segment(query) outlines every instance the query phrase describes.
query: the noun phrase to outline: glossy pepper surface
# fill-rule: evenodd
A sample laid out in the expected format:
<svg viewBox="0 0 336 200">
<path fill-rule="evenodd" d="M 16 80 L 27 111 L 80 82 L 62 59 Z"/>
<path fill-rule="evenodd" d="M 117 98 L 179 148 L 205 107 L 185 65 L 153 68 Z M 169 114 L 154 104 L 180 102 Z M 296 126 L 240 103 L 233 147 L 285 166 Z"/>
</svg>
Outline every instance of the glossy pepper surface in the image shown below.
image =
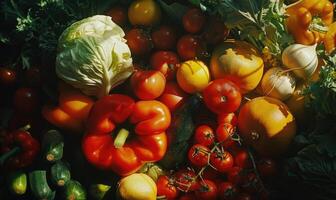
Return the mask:
<svg viewBox="0 0 336 200">
<path fill-rule="evenodd" d="M 154 162 L 160 160 L 165 154 L 167 147 L 167 137 L 165 131 L 170 126 L 171 117 L 168 108 L 160 102 L 155 100 L 143 101 L 136 102 L 128 96 L 120 94 L 112 94 L 99 99 L 93 106 L 88 119 L 86 133 L 82 141 L 82 146 L 84 154 L 90 163 L 102 169 L 109 169 L 122 176 L 128 175 L 138 170 L 147 162 Z"/>
<path fill-rule="evenodd" d="M 328 27 L 333 21 L 333 10 L 334 8 L 332 2 L 328 0 L 303 0 L 288 7 L 286 11 L 288 15 L 286 22 L 288 30 L 294 37 L 296 42 L 302 44 L 307 45 L 311 45 L 316 43 L 322 41 L 328 29 Z"/>
</svg>

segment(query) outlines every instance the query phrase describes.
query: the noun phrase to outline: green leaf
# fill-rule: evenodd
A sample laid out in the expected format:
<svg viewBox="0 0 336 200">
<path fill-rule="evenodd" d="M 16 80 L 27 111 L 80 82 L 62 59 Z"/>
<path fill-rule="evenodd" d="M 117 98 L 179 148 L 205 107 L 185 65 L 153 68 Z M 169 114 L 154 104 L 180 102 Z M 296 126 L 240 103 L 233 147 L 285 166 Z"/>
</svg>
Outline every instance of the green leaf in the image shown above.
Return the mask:
<svg viewBox="0 0 336 200">
<path fill-rule="evenodd" d="M 167 18 L 171 19 L 176 23 L 180 23 L 182 22 L 182 18 L 185 13 L 186 12 L 188 8 L 185 6 L 179 3 L 176 3 L 176 2 L 169 5 L 163 1 L 162 0 L 158 0 L 158 2 L 160 5 L 163 11 L 167 16 Z"/>
</svg>

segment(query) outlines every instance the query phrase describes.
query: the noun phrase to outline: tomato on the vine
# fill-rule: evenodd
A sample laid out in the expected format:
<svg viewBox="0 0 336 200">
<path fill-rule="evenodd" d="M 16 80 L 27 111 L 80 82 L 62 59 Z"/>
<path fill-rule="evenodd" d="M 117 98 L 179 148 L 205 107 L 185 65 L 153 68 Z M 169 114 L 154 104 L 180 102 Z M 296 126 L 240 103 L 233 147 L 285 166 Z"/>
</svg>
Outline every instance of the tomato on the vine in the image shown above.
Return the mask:
<svg viewBox="0 0 336 200">
<path fill-rule="evenodd" d="M 8 68 L 2 67 L 0 67 L 0 86 L 2 86 L 6 87 L 12 85 L 16 82 L 17 78 L 16 72 L 13 70 Z"/>
<path fill-rule="evenodd" d="M 179 39 L 177 43 L 177 51 L 182 60 L 189 60 L 194 59 L 200 56 L 205 53 L 205 46 L 203 42 L 197 36 L 189 35 L 185 35 L 180 38 Z"/>
<path fill-rule="evenodd" d="M 194 166 L 201 167 L 206 166 L 208 163 L 208 159 L 210 152 L 210 151 L 206 146 L 198 144 L 194 144 L 189 150 L 188 155 L 189 160 Z"/>
<path fill-rule="evenodd" d="M 194 136 L 194 143 L 203 145 L 208 147 L 212 145 L 214 143 L 215 139 L 214 131 L 213 130 L 210 126 L 206 125 L 201 125 L 196 128 Z"/>
<path fill-rule="evenodd" d="M 145 32 L 144 30 L 136 28 L 134 28 L 132 29 L 126 33 L 125 39 L 127 40 L 127 44 L 129 47 L 132 54 L 132 55 L 141 56 L 146 55 L 150 52 L 152 48 L 152 44 L 150 35 Z"/>
<path fill-rule="evenodd" d="M 235 153 L 234 158 L 235 156 L 235 165 L 242 168 L 251 168 L 252 166 L 252 162 L 249 155 L 248 151 L 244 149 L 240 150 L 236 152 Z"/>
<path fill-rule="evenodd" d="M 153 43 L 155 48 L 162 50 L 166 50 L 173 49 L 176 45 L 177 39 L 177 35 L 175 29 L 169 26 L 163 25 L 158 28 L 158 29 L 153 31 L 152 33 L 152 37 Z"/>
<path fill-rule="evenodd" d="M 227 175 L 227 180 L 232 183 L 236 185 L 240 184 L 242 181 L 244 176 L 243 175 L 243 169 L 239 167 L 235 166 L 233 167 L 232 168 L 228 170 Z"/>
<path fill-rule="evenodd" d="M 157 196 L 165 196 L 167 200 L 172 200 L 176 199 L 179 194 L 179 190 L 174 186 L 174 184 L 173 180 L 168 177 L 169 176 L 163 175 L 159 177 L 156 183 L 157 187 Z"/>
<path fill-rule="evenodd" d="M 195 194 L 197 199 L 216 200 L 218 196 L 218 190 L 216 185 L 213 181 L 209 180 L 204 180 L 200 182 L 200 186 L 198 190 L 196 190 Z"/>
<path fill-rule="evenodd" d="M 227 123 L 222 123 L 224 124 L 219 124 L 219 125 L 216 130 L 216 138 L 218 142 L 224 142 L 229 140 L 233 134 L 234 132 L 234 128 L 231 124 Z"/>
<path fill-rule="evenodd" d="M 203 90 L 203 95 L 204 101 L 206 105 L 209 109 L 215 113 L 219 114 L 222 113 L 228 113 L 236 111 L 239 107 L 242 99 L 239 89 L 234 83 L 226 79 L 217 79 L 213 81 Z"/>
<path fill-rule="evenodd" d="M 183 101 L 184 98 L 188 96 L 187 95 L 179 86 L 176 82 L 170 81 L 172 82 L 167 82 L 163 93 L 159 98 L 159 100 L 167 106 L 171 112 L 175 111 L 180 105 Z"/>
<path fill-rule="evenodd" d="M 25 88 L 20 88 L 15 91 L 13 102 L 15 110 L 21 112 L 25 114 L 29 114 L 34 113 L 37 111 L 38 111 L 39 103 L 39 97 L 38 92 L 31 88 L 27 88 L 23 87 Z"/>
<path fill-rule="evenodd" d="M 134 93 L 139 99 L 144 100 L 151 100 L 156 98 L 160 96 L 163 92 L 165 88 L 166 80 L 164 76 L 160 71 L 154 70 L 138 70 L 131 76 L 130 83 Z"/>
<path fill-rule="evenodd" d="M 210 160 L 211 165 L 217 170 L 222 173 L 227 172 L 232 168 L 234 164 L 234 160 L 232 155 L 228 152 L 227 151 L 223 152 L 219 151 L 213 151 L 215 152 L 211 153 Z"/>
<path fill-rule="evenodd" d="M 171 80 L 175 79 L 176 75 L 176 70 L 177 66 L 180 62 L 178 57 L 177 54 L 171 51 L 157 51 L 151 55 L 150 61 L 150 65 L 155 69 L 158 70 L 164 74 L 167 80 Z"/>
<path fill-rule="evenodd" d="M 277 171 L 277 164 L 274 159 L 268 158 L 261 158 L 257 163 L 257 168 L 261 177 L 271 177 L 276 175 Z"/>
<path fill-rule="evenodd" d="M 109 11 L 105 14 L 111 17 L 113 22 L 114 22 L 120 26 L 124 26 L 127 22 L 128 19 L 127 12 L 126 8 L 125 8 L 121 6 L 115 6 L 109 10 L 107 10 Z"/>
<path fill-rule="evenodd" d="M 206 20 L 205 16 L 200 9 L 195 8 L 191 8 L 185 13 L 182 19 L 184 29 L 188 32 L 191 33 L 196 33 L 200 31 L 204 25 Z"/>
<path fill-rule="evenodd" d="M 193 171 L 189 169 L 181 169 L 175 173 L 174 176 L 175 184 L 178 189 L 185 192 L 198 190 L 199 184 L 197 180 L 197 176 L 194 171 Z"/>
<path fill-rule="evenodd" d="M 236 114 L 232 112 L 230 113 L 219 113 L 217 117 L 217 122 L 218 124 L 227 123 L 231 124 L 232 126 L 236 126 L 238 123 L 238 119 L 236 115 L 234 115 Z"/>
<path fill-rule="evenodd" d="M 238 192 L 236 187 L 230 182 L 223 182 L 218 185 L 218 191 L 220 195 L 220 199 L 223 200 L 233 200 L 236 196 Z"/>
</svg>

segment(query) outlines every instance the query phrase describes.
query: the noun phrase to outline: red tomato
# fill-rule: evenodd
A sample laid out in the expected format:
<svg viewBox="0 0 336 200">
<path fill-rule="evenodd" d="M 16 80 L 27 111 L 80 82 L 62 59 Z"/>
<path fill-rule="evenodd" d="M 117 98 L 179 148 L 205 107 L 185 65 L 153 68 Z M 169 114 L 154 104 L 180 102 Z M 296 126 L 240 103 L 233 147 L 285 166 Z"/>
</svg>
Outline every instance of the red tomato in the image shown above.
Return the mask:
<svg viewBox="0 0 336 200">
<path fill-rule="evenodd" d="M 215 140 L 215 136 L 213 130 L 210 126 L 206 125 L 201 125 L 196 128 L 194 136 L 194 143 L 203 145 L 207 147 L 211 146 L 214 142 Z"/>
<path fill-rule="evenodd" d="M 235 153 L 234 158 L 235 156 L 235 165 L 242 168 L 250 168 L 252 167 L 252 163 L 248 153 L 247 150 L 241 149 L 243 150 L 240 150 L 236 152 Z"/>
<path fill-rule="evenodd" d="M 160 96 L 163 92 L 165 88 L 166 80 L 164 76 L 160 71 L 154 70 L 150 70 L 146 71 L 142 70 L 139 70 L 132 74 L 130 81 L 131 81 L 131 86 L 135 95 L 140 99 L 145 100 L 151 100 L 156 98 Z"/>
<path fill-rule="evenodd" d="M 227 180 L 232 183 L 236 185 L 240 184 L 242 182 L 243 178 L 243 169 L 239 167 L 237 167 L 235 166 L 228 170 L 227 175 Z"/>
<path fill-rule="evenodd" d="M 215 113 L 219 114 L 222 113 L 228 113 L 236 111 L 239 107 L 241 102 L 241 95 L 239 91 L 239 88 L 232 82 L 228 80 L 224 79 L 217 79 L 213 81 L 203 90 L 203 96 L 205 104 L 209 109 Z"/>
<path fill-rule="evenodd" d="M 14 85 L 14 82 L 15 84 L 17 78 L 16 73 L 14 70 L 8 68 L 2 67 L 0 67 L 0 86 L 9 87 L 7 86 Z"/>
<path fill-rule="evenodd" d="M 14 98 L 13 102 L 15 110 L 21 112 L 25 114 L 30 114 L 35 113 L 38 111 L 39 103 L 39 96 L 37 92 L 34 89 L 30 88 L 20 88 L 15 91 Z"/>
<path fill-rule="evenodd" d="M 127 9 L 123 7 L 119 6 L 116 6 L 112 8 L 105 14 L 111 17 L 113 22 L 114 22 L 120 26 L 124 26 L 127 22 L 128 18 L 127 12 L 128 13 Z"/>
<path fill-rule="evenodd" d="M 236 187 L 230 182 L 223 182 L 218 185 L 218 192 L 220 195 L 220 199 L 223 200 L 230 200 L 235 198 L 237 194 L 237 192 L 238 192 Z"/>
<path fill-rule="evenodd" d="M 218 114 L 217 118 L 217 122 L 218 124 L 227 123 L 234 125 L 232 126 L 237 126 L 238 122 L 238 120 L 235 114 L 236 113 L 231 112 L 233 113 L 222 113 Z"/>
<path fill-rule="evenodd" d="M 257 163 L 257 168 L 261 177 L 272 177 L 276 175 L 277 171 L 277 165 L 275 161 L 275 160 L 268 158 L 261 158 Z"/>
<path fill-rule="evenodd" d="M 185 194 L 180 197 L 179 196 L 179 200 L 195 200 L 196 198 L 196 196 L 192 193 L 187 193 Z"/>
<path fill-rule="evenodd" d="M 227 152 L 213 151 L 215 152 L 211 153 L 210 161 L 211 165 L 215 167 L 216 169 L 217 170 L 222 173 L 229 171 L 233 166 L 234 165 L 234 161 L 233 157 L 230 153 L 226 151 Z"/>
<path fill-rule="evenodd" d="M 211 17 L 206 24 L 204 31 L 202 34 L 202 36 L 207 43 L 213 45 L 215 45 L 225 40 L 229 34 L 229 30 L 225 25 L 223 21 L 222 21 L 218 18 Z"/>
<path fill-rule="evenodd" d="M 218 196 L 218 192 L 217 187 L 215 183 L 209 180 L 205 180 L 200 182 L 200 186 L 198 190 L 196 190 L 196 198 L 201 200 L 216 200 Z"/>
<path fill-rule="evenodd" d="M 205 21 L 205 16 L 200 9 L 195 8 L 191 8 L 185 13 L 182 20 L 184 29 L 188 32 L 191 33 L 196 33 L 200 31 L 204 25 Z"/>
<path fill-rule="evenodd" d="M 236 196 L 235 200 L 252 200 L 252 198 L 250 194 L 244 193 L 239 193 L 237 197 Z"/>
<path fill-rule="evenodd" d="M 218 142 L 224 142 L 229 140 L 233 134 L 234 132 L 234 128 L 231 124 L 227 123 L 222 123 L 224 124 L 219 124 L 219 125 L 216 130 L 216 137 Z"/>
<path fill-rule="evenodd" d="M 201 56 L 201 54 L 205 52 L 205 47 L 203 43 L 198 37 L 191 35 L 184 35 L 178 40 L 177 47 L 177 51 L 182 60 L 189 60 L 194 59 L 199 56 Z"/>
<path fill-rule="evenodd" d="M 159 100 L 167 106 L 171 112 L 175 111 L 180 105 L 183 101 L 184 98 L 188 96 L 187 95 L 179 86 L 176 82 L 167 82 L 165 89 L 163 93 L 159 98 Z"/>
<path fill-rule="evenodd" d="M 207 167 L 203 172 L 202 177 L 204 179 L 210 180 L 214 182 L 215 183 L 221 182 L 222 176 L 224 174 L 222 174 L 211 167 Z"/>
<path fill-rule="evenodd" d="M 159 177 L 156 183 L 157 187 L 157 196 L 165 196 L 167 200 L 172 200 L 176 199 L 179 194 L 179 190 L 175 187 L 173 181 L 167 176 L 163 175 Z"/>
<path fill-rule="evenodd" d="M 175 79 L 176 74 L 176 70 L 177 66 L 180 62 L 178 57 L 177 54 L 171 51 L 158 51 L 153 54 L 152 55 L 150 59 L 150 63 L 153 68 L 163 73 L 167 79 L 167 80 L 171 80 Z"/>
<path fill-rule="evenodd" d="M 193 165 L 198 167 L 202 167 L 208 164 L 208 158 L 210 151 L 207 147 L 199 144 L 195 144 L 189 149 L 188 156 L 189 160 Z"/>
<path fill-rule="evenodd" d="M 128 31 L 125 37 L 127 41 L 127 43 L 131 51 L 131 53 L 137 56 L 141 56 L 146 55 L 151 51 L 152 47 L 151 39 L 150 37 L 144 30 L 136 28 L 134 28 L 129 31 L 129 33 Z"/>
<path fill-rule="evenodd" d="M 175 29 L 172 28 L 172 27 L 164 25 L 162 25 L 156 30 L 152 32 L 152 37 L 153 43 L 155 48 L 163 50 L 167 50 L 172 49 L 176 46 L 177 37 Z"/>
<path fill-rule="evenodd" d="M 198 190 L 199 184 L 196 179 L 196 175 L 195 172 L 189 169 L 182 169 L 178 171 L 174 174 L 174 176 L 175 184 L 178 189 L 185 192 Z"/>
</svg>

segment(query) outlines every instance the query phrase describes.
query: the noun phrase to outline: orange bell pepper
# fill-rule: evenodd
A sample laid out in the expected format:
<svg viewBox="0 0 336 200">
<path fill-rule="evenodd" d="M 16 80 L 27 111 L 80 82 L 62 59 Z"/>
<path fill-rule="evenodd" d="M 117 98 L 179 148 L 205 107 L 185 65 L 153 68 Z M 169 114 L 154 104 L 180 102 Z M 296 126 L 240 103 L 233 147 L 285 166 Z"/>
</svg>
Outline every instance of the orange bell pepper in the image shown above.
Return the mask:
<svg viewBox="0 0 336 200">
<path fill-rule="evenodd" d="M 288 6 L 286 11 L 288 18 L 286 19 L 286 23 L 288 30 L 294 37 L 296 42 L 302 44 L 307 45 L 311 45 L 322 41 L 328 29 L 328 27 L 333 21 L 333 4 L 328 0 L 303 0 Z"/>
<path fill-rule="evenodd" d="M 328 54 L 331 54 L 336 48 L 336 22 L 334 22 L 334 23 L 330 25 L 328 31 L 325 36 L 324 41 L 325 49 Z"/>
<path fill-rule="evenodd" d="M 42 115 L 43 113 L 44 118 L 52 124 L 62 129 L 65 129 L 74 132 L 82 132 L 85 127 L 85 122 L 89 114 L 91 108 L 94 102 L 91 98 L 83 94 L 78 90 L 68 85 L 61 83 L 59 86 L 60 95 L 59 96 L 59 105 L 57 106 L 49 105 L 45 105 L 42 110 Z"/>
</svg>

